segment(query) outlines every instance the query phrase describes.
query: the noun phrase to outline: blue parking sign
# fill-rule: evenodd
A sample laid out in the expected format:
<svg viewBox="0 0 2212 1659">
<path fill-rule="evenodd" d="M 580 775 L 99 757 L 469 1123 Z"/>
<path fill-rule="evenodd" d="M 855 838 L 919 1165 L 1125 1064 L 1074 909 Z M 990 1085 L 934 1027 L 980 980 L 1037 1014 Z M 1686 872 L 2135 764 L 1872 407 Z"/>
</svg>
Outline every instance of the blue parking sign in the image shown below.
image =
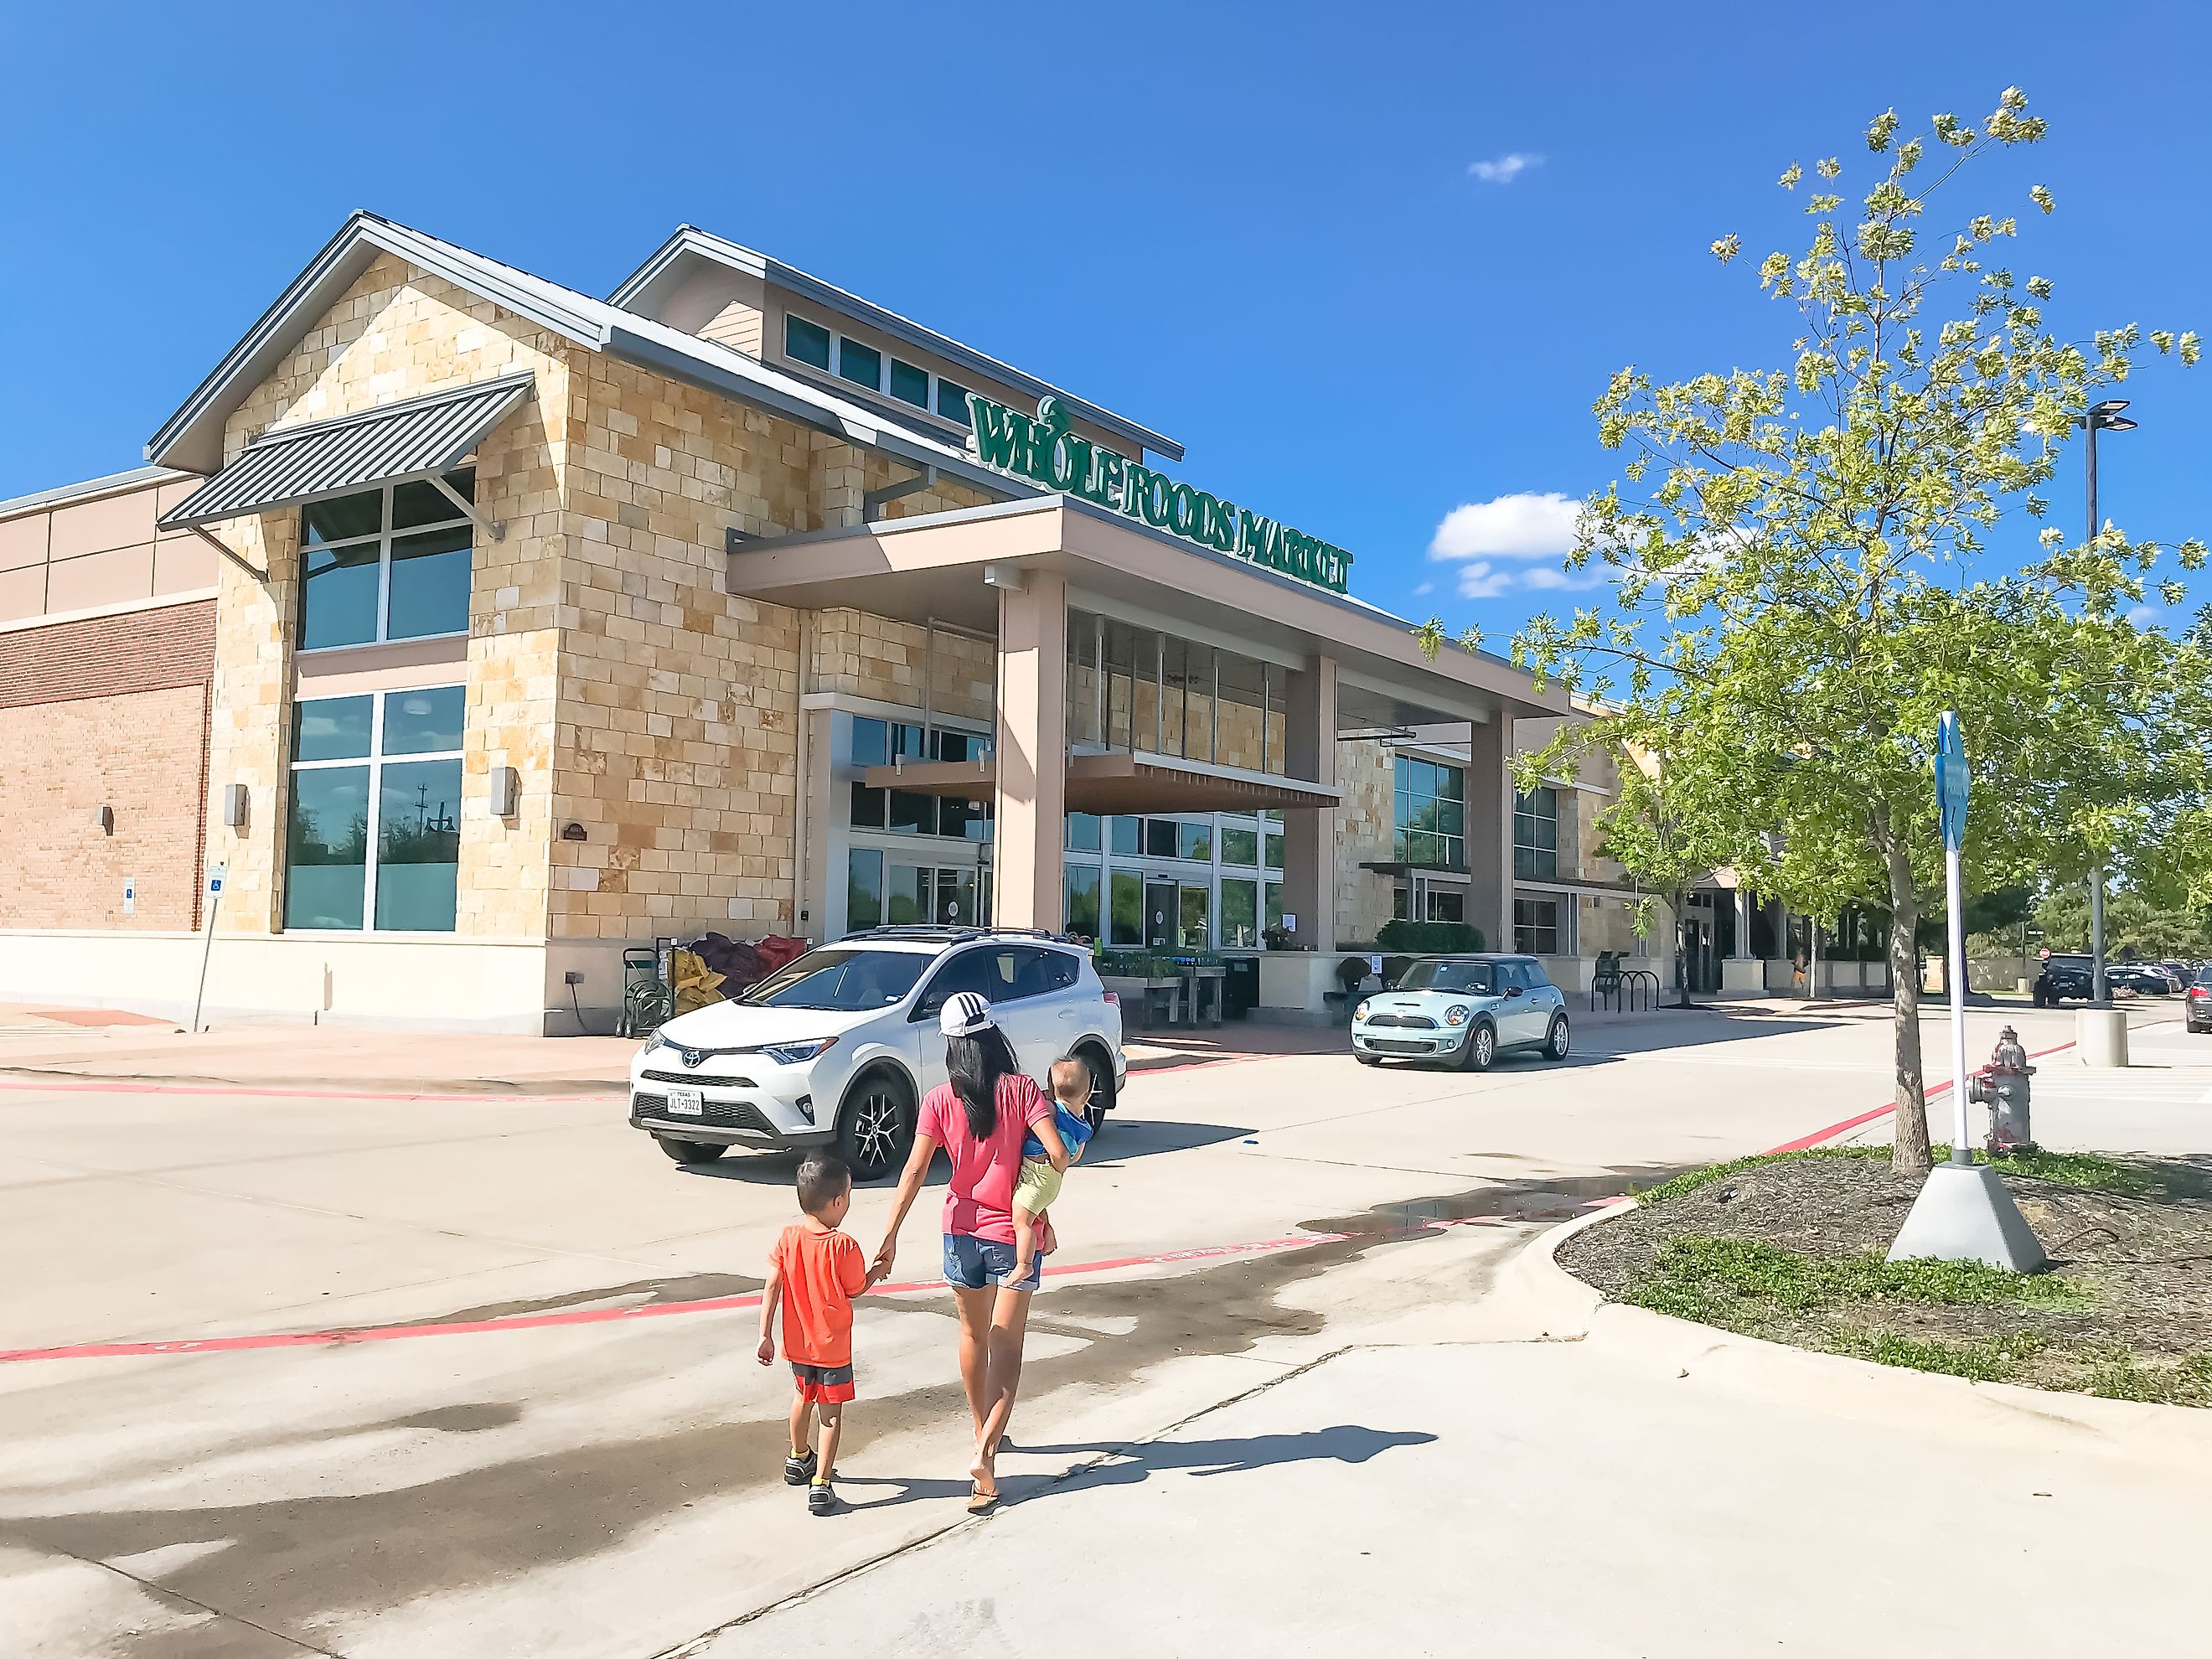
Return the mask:
<svg viewBox="0 0 2212 1659">
<path fill-rule="evenodd" d="M 1967 816 L 1970 788 L 1969 773 L 1956 714 L 1947 712 L 1940 716 L 1936 755 L 1936 788 L 1942 836 L 1947 850 L 1962 848 Z"/>
</svg>

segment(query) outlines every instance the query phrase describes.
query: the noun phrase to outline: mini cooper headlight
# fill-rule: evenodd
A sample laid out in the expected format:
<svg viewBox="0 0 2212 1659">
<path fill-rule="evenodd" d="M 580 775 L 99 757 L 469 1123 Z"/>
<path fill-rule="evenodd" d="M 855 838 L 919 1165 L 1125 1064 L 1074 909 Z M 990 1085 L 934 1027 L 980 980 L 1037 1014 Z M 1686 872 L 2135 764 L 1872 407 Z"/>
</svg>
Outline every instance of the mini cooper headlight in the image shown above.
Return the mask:
<svg viewBox="0 0 2212 1659">
<path fill-rule="evenodd" d="M 1370 1006 L 1370 1001 L 1363 1000 L 1354 1008 L 1353 1016 L 1354 1020 L 1363 1021 L 1367 1018 Z"/>
<path fill-rule="evenodd" d="M 1453 1004 L 1447 1008 L 1444 1014 L 1444 1022 L 1447 1026 L 1456 1027 L 1465 1024 L 1470 1015 L 1470 1007 L 1464 1004 Z"/>
</svg>

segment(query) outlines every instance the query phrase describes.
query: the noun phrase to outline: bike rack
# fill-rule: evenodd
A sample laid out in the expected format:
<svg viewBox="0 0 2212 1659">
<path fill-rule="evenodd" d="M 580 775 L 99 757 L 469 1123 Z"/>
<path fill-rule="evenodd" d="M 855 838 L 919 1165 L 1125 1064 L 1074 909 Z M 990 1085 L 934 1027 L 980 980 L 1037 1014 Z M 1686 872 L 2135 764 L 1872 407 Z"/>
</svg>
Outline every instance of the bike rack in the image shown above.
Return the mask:
<svg viewBox="0 0 2212 1659">
<path fill-rule="evenodd" d="M 1589 995 L 1589 1011 L 1595 1012 L 1601 1003 L 1611 1012 L 1650 1012 L 1656 1008 L 1659 988 L 1658 975 L 1649 970 L 1620 969 L 1612 980 L 1601 985 L 1594 981 Z"/>
</svg>

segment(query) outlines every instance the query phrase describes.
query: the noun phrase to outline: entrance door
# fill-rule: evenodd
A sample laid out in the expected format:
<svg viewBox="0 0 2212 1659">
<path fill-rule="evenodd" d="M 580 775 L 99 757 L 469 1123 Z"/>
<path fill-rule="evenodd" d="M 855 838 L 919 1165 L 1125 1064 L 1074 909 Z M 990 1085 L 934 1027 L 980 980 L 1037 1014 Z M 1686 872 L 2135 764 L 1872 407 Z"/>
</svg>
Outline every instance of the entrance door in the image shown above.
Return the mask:
<svg viewBox="0 0 2212 1659">
<path fill-rule="evenodd" d="M 1146 877 L 1144 886 L 1144 918 L 1145 944 L 1151 948 L 1174 949 L 1180 921 L 1179 885 L 1173 878 L 1163 879 Z"/>
</svg>

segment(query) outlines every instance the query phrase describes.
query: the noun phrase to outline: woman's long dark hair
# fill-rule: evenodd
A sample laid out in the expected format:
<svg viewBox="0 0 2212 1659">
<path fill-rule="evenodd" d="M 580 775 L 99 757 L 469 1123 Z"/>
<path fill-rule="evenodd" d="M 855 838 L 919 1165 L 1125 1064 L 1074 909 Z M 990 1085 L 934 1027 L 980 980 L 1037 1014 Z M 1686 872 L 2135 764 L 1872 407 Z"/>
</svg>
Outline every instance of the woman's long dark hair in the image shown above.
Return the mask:
<svg viewBox="0 0 2212 1659">
<path fill-rule="evenodd" d="M 946 1046 L 946 1061 L 950 1084 L 963 1104 L 971 1133 L 979 1140 L 989 1139 L 997 1127 L 996 1090 L 1001 1077 L 1018 1072 L 1018 1063 L 1002 1030 L 992 1025 L 971 1036 L 948 1037 Z"/>
</svg>

